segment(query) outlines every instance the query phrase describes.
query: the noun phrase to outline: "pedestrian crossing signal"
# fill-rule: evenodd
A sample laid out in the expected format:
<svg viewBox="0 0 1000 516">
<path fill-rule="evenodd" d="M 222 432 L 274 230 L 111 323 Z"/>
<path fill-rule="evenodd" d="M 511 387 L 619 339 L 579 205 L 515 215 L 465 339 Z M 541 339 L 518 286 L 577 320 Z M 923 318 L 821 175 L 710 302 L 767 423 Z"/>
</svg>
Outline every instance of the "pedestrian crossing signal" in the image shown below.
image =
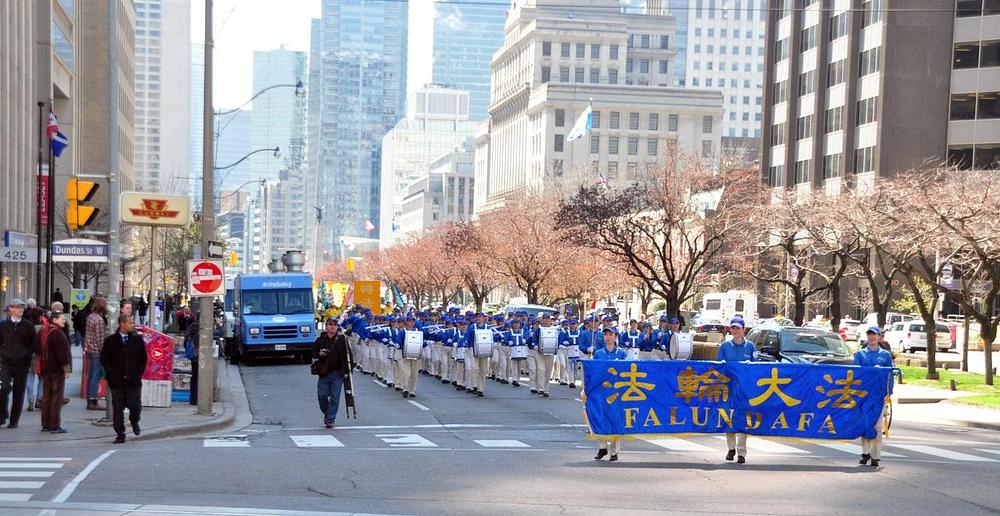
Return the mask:
<svg viewBox="0 0 1000 516">
<path fill-rule="evenodd" d="M 89 202 L 98 188 L 96 182 L 77 179 L 71 179 L 67 185 L 67 197 L 68 201 L 67 216 L 67 223 L 70 230 L 76 231 L 86 226 L 93 221 L 99 211 L 97 208 L 83 203 Z"/>
</svg>

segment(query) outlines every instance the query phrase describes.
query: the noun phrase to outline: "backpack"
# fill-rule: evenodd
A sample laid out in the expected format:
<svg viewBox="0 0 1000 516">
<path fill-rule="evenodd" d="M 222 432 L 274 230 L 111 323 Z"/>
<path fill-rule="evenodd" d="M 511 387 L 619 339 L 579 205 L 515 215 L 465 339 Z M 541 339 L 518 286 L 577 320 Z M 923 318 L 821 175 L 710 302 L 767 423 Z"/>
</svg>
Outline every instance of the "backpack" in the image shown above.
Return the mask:
<svg viewBox="0 0 1000 516">
<path fill-rule="evenodd" d="M 187 337 L 184 342 L 185 354 L 186 358 L 190 360 L 196 359 L 198 356 L 198 349 L 195 343 L 195 338 Z"/>
</svg>

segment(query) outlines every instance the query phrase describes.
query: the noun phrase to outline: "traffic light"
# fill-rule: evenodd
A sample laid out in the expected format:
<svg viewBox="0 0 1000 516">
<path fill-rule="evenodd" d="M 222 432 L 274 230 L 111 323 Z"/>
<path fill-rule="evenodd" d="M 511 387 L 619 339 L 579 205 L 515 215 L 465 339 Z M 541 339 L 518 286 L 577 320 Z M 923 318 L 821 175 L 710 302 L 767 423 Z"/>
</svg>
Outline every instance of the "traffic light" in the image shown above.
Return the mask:
<svg viewBox="0 0 1000 516">
<path fill-rule="evenodd" d="M 67 222 L 69 229 L 75 231 L 84 227 L 93 221 L 100 209 L 84 204 L 89 201 L 97 190 L 98 186 L 95 182 L 91 181 L 76 179 L 71 179 L 67 184 L 67 197 L 68 201 L 67 218 Z"/>
<path fill-rule="evenodd" d="M 238 265 L 238 256 L 236 252 L 234 251 L 230 251 L 229 258 L 229 265 L 234 266 Z"/>
</svg>

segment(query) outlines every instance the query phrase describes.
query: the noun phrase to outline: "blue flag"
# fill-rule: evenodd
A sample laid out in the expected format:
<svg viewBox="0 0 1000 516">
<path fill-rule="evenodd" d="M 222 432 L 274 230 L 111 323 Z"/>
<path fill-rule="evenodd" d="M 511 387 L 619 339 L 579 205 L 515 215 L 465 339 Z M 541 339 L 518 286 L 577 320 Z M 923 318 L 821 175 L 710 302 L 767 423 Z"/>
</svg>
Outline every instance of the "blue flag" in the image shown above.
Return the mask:
<svg viewBox="0 0 1000 516">
<path fill-rule="evenodd" d="M 50 144 L 52 152 L 55 157 L 60 157 L 64 150 L 68 147 L 70 143 L 68 138 L 61 132 L 57 131 L 50 141 Z"/>
</svg>

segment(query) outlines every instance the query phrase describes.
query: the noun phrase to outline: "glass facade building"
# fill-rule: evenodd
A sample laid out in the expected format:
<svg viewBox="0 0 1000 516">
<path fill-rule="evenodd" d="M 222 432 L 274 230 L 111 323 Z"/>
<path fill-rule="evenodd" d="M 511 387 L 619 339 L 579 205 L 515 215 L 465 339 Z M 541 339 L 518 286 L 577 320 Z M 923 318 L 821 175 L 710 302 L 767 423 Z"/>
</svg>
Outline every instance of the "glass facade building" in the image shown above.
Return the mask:
<svg viewBox="0 0 1000 516">
<path fill-rule="evenodd" d="M 433 46 L 433 83 L 445 86 L 468 91 L 470 95 L 469 120 L 478 121 L 486 118 L 489 104 L 490 76 L 490 64 L 494 53 L 502 47 L 504 26 L 506 15 L 506 6 L 493 0 L 441 0 L 435 3 Z"/>
</svg>

